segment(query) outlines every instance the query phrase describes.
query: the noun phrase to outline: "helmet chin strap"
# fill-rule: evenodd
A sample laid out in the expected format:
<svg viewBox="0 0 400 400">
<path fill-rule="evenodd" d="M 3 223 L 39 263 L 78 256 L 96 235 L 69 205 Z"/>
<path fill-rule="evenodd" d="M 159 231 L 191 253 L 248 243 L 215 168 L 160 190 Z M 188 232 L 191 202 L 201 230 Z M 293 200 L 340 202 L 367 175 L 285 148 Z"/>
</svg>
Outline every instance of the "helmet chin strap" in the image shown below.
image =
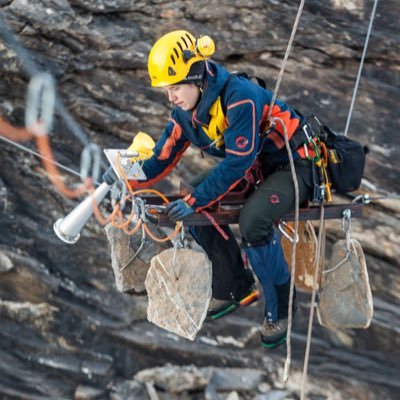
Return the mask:
<svg viewBox="0 0 400 400">
<path fill-rule="evenodd" d="M 197 100 L 195 105 L 194 106 L 190 111 L 194 111 L 197 107 L 201 100 L 203 92 L 203 86 L 202 88 L 203 84 L 201 83 L 199 83 L 195 85 L 199 87 L 199 96 Z"/>
</svg>

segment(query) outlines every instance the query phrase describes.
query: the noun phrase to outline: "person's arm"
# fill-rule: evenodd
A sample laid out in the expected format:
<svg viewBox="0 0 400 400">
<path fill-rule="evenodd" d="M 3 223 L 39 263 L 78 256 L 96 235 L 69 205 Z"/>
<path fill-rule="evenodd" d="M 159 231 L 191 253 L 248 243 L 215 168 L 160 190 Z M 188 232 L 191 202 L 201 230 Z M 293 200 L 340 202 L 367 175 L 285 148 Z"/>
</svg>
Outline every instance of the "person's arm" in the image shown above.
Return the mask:
<svg viewBox="0 0 400 400">
<path fill-rule="evenodd" d="M 132 188 L 137 189 L 146 188 L 151 186 L 165 177 L 169 173 L 179 160 L 186 149 L 189 147 L 190 143 L 183 134 L 181 126 L 171 117 L 163 131 L 163 132 L 155 147 L 153 156 L 147 160 L 143 162 L 142 168 L 147 177 L 147 181 L 130 181 Z"/>
<path fill-rule="evenodd" d="M 207 207 L 220 200 L 224 195 L 235 187 L 245 175 L 247 171 L 253 164 L 256 158 L 259 141 L 259 129 L 260 111 L 257 107 L 254 100 L 250 98 L 238 98 L 227 105 L 227 117 L 228 127 L 224 134 L 226 158 L 220 162 L 210 175 L 200 184 L 196 188 L 189 198 L 185 198 L 187 203 L 198 212 Z"/>
</svg>

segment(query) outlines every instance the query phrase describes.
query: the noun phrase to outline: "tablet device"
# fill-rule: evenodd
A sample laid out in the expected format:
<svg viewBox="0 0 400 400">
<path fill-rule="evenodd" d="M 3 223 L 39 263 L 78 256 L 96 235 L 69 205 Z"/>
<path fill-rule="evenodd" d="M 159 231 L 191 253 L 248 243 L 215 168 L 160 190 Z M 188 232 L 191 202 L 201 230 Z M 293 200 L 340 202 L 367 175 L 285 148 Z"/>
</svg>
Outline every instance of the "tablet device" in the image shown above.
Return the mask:
<svg viewBox="0 0 400 400">
<path fill-rule="evenodd" d="M 125 149 L 104 149 L 104 152 L 114 171 L 119 179 L 122 177 L 119 171 L 118 165 L 118 161 L 125 176 L 129 180 L 146 180 L 147 178 L 141 167 L 141 163 L 135 161 L 135 157 L 138 157 L 139 153 L 135 151 L 129 151 Z"/>
</svg>

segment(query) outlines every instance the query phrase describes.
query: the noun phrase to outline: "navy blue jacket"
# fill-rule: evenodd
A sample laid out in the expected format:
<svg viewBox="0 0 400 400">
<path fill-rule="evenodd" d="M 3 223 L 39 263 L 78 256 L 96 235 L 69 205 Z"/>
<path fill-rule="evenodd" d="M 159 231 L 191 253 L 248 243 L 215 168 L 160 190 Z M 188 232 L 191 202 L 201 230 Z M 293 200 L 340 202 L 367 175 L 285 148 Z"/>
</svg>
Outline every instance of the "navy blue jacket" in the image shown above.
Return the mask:
<svg viewBox="0 0 400 400">
<path fill-rule="evenodd" d="M 246 78 L 238 75 L 233 76 L 224 90 L 223 103 L 227 126 L 223 133 L 224 144 L 219 148 L 212 144 L 212 139 L 207 135 L 202 126 L 207 128 L 211 118 L 209 112 L 211 107 L 220 95 L 230 74 L 225 68 L 212 62 L 206 62 L 206 74 L 202 96 L 194 111 L 185 111 L 176 106 L 172 109 L 170 118 L 157 143 L 152 157 L 144 162 L 143 169 L 148 179 L 144 184 L 132 183 L 135 188 L 151 185 L 165 177 L 179 160 L 181 156 L 191 143 L 213 156 L 222 158 L 221 162 L 217 165 L 206 179 L 196 187 L 188 202 L 197 212 L 211 205 L 219 200 L 239 183 L 254 163 L 261 146 L 259 132 L 265 121 L 272 95 L 270 91 L 265 89 Z M 287 158 L 282 127 L 278 123 L 263 142 L 264 159 L 269 157 L 276 163 L 286 162 Z M 273 108 L 272 117 L 280 117 L 286 125 L 289 139 L 301 122 L 301 118 L 294 110 L 284 103 L 277 100 Z M 299 154 L 293 153 L 297 159 Z"/>
</svg>

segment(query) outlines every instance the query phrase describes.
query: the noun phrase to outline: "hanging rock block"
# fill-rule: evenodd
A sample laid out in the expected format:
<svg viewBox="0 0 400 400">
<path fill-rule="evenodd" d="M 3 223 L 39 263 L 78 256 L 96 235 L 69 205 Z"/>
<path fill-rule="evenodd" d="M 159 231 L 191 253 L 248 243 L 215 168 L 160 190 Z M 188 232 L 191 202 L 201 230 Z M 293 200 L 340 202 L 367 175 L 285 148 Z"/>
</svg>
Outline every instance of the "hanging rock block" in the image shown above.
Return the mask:
<svg viewBox="0 0 400 400">
<path fill-rule="evenodd" d="M 298 232 L 299 240 L 296 246 L 296 253 L 295 284 L 297 288 L 307 292 L 312 292 L 314 276 L 314 272 L 317 244 L 317 239 L 313 225 L 310 221 L 300 221 L 299 223 Z M 289 266 L 290 271 L 291 269 L 292 253 L 292 243 L 284 236 L 282 236 L 281 241 L 285 259 Z M 316 285 L 318 290 L 318 283 Z"/>
<path fill-rule="evenodd" d="M 188 249 L 177 249 L 175 255 L 175 249 L 168 249 L 152 258 L 151 265 L 146 278 L 145 285 L 148 295 L 148 302 L 147 317 L 149 321 L 162 328 L 193 341 L 200 329 L 206 316 L 208 307 L 211 297 L 211 290 L 212 276 L 211 263 L 204 253 Z"/>
<path fill-rule="evenodd" d="M 110 245 L 112 266 L 115 278 L 115 283 L 118 291 L 130 294 L 145 294 L 145 281 L 152 257 L 172 246 L 171 242 L 159 243 L 148 239 L 141 248 L 142 240 L 141 230 L 132 235 L 128 235 L 120 229 L 116 228 L 110 223 L 105 228 Z M 155 226 L 151 228 L 158 237 L 166 237 L 165 233 Z M 133 259 L 136 252 L 138 254 Z"/>
<path fill-rule="evenodd" d="M 354 239 L 350 239 L 347 247 L 346 240 L 340 240 L 334 245 L 329 263 L 329 267 L 324 271 L 322 277 L 320 299 L 317 310 L 317 313 L 320 324 L 331 329 L 367 328 L 371 322 L 373 314 L 373 302 L 365 259 L 362 248 L 359 242 Z"/>
</svg>

